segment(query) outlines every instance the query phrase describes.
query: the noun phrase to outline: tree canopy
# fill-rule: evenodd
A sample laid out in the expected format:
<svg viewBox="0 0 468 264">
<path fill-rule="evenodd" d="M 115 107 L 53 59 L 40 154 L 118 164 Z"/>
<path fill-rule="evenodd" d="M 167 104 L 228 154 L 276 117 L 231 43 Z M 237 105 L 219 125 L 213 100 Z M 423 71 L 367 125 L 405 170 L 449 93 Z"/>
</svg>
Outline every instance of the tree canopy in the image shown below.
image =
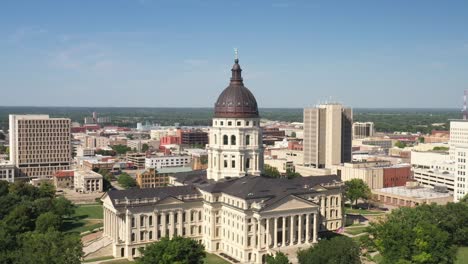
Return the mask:
<svg viewBox="0 0 468 264">
<path fill-rule="evenodd" d="M 290 263 L 289 260 L 285 254 L 281 252 L 277 252 L 274 256 L 270 255 L 267 255 L 266 258 L 266 263 L 269 264 L 288 264 Z"/>
<path fill-rule="evenodd" d="M 131 151 L 131 148 L 127 146 L 123 145 L 115 145 L 111 147 L 116 153 L 122 155 L 122 154 L 126 154 L 127 152 Z"/>
<path fill-rule="evenodd" d="M 178 236 L 171 239 L 164 237 L 159 241 L 151 244 L 140 250 L 142 257 L 136 263 L 143 264 L 200 264 L 204 263 L 204 258 L 206 254 L 204 250 L 204 246 L 189 238 L 185 238 Z"/>
<path fill-rule="evenodd" d="M 264 172 L 265 176 L 273 178 L 279 178 L 281 175 L 277 168 L 271 166 L 267 164 L 265 164 L 264 167 Z"/>
<path fill-rule="evenodd" d="M 343 236 L 339 236 L 329 239 L 321 240 L 318 244 L 307 249 L 298 251 L 298 259 L 300 264 L 360 264 L 360 250 L 358 245 L 350 238 Z"/>
<path fill-rule="evenodd" d="M 353 203 L 357 205 L 357 201 L 360 199 L 369 199 L 371 195 L 371 191 L 367 184 L 361 179 L 351 179 L 353 180 L 346 181 L 345 184 L 346 188 L 346 192 L 345 194 L 346 198 L 350 200 L 352 204 L 354 204 Z"/>
<path fill-rule="evenodd" d="M 61 264 L 69 264 L 80 263 L 82 255 L 82 245 L 79 235 L 62 232 L 66 228 L 63 224 L 63 219 L 74 213 L 74 207 L 69 201 L 62 197 L 58 198 L 54 196 L 55 191 L 53 187 L 44 183 L 38 188 L 26 183 L 22 182 L 9 183 L 5 181 L 0 181 L 0 263 L 10 264 L 14 263 Z"/>
<path fill-rule="evenodd" d="M 136 180 L 126 173 L 122 173 L 118 178 L 118 182 L 122 187 L 127 188 L 135 187 L 136 185 Z"/>
<path fill-rule="evenodd" d="M 468 203 L 449 203 L 446 205 L 421 205 L 414 208 L 401 208 L 393 211 L 385 218 L 376 223 L 372 223 L 369 229 L 369 241 L 381 254 L 384 260 L 383 264 L 392 263 L 425 263 L 429 264 L 434 263 L 454 263 L 457 246 L 468 246 Z"/>
</svg>

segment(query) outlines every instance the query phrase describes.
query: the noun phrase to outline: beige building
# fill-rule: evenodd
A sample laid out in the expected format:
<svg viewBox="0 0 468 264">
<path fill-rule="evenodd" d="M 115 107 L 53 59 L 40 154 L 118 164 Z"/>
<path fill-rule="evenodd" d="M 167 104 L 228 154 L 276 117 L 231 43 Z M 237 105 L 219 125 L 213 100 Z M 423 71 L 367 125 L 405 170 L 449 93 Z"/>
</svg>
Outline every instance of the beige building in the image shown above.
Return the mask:
<svg viewBox="0 0 468 264">
<path fill-rule="evenodd" d="M 443 191 L 441 192 L 436 189 L 419 186 L 420 185 L 409 182 L 407 186 L 393 187 L 372 190 L 373 199 L 383 204 L 395 206 L 399 207 L 403 206 L 408 207 L 412 207 L 423 204 L 429 204 L 434 203 L 442 205 L 453 201 L 453 197 L 452 193 L 447 192 Z"/>
<path fill-rule="evenodd" d="M 76 170 L 74 174 L 74 187 L 76 191 L 82 193 L 86 193 L 103 192 L 103 177 L 102 175 L 90 170 Z"/>
<path fill-rule="evenodd" d="M 345 108 L 340 104 L 326 104 L 311 108 L 304 108 L 304 165 L 316 168 L 330 168 L 335 165 L 351 161 L 352 135 L 352 110 L 349 108 Z"/>
<path fill-rule="evenodd" d="M 379 161 L 377 162 L 345 163 L 342 165 L 335 165 L 331 171 L 333 175 L 334 174 L 338 175 L 342 181 L 348 181 L 354 179 L 360 179 L 364 181 L 371 189 L 379 189 L 384 187 L 384 181 L 383 177 L 384 173 L 383 166 L 391 166 L 391 163 L 386 161 Z"/>
<path fill-rule="evenodd" d="M 373 137 L 375 132 L 374 123 L 372 122 L 354 122 L 353 125 L 353 139 L 359 139 Z"/>
<path fill-rule="evenodd" d="M 318 241 L 320 231 L 331 231 L 343 227 L 343 198 L 344 186 L 337 176 L 300 177 L 292 179 L 278 179 L 261 176 L 263 165 L 261 139 L 257 121 L 259 117 L 255 99 L 249 90 L 243 86 L 240 67 L 237 58 L 233 67 L 230 86 L 222 93 L 215 105 L 214 129 L 210 133 L 208 172 L 201 171 L 177 174 L 171 177 L 170 181 L 174 186 L 144 189 L 112 190 L 102 197 L 104 209 L 104 235 L 112 240 L 113 256 L 132 259 L 139 256 L 139 249 L 164 237 L 184 236 L 198 241 L 204 245 L 207 252 L 228 256 L 240 263 L 264 263 L 266 255 L 287 251 L 294 255 L 298 249 L 307 247 Z"/>
<path fill-rule="evenodd" d="M 468 120 L 457 120 L 450 122 L 450 139 L 449 143 L 450 147 L 450 159 L 455 162 L 455 170 L 454 193 L 454 201 L 456 202 L 468 194 L 468 129 Z"/>
<path fill-rule="evenodd" d="M 424 151 L 411 151 L 411 163 L 413 175 L 413 179 L 423 185 L 427 187 L 442 186 L 446 186 L 449 191 L 454 191 L 455 177 L 455 161 L 451 160 L 449 154 L 445 152 Z"/>
<path fill-rule="evenodd" d="M 1 161 L 0 159 L 0 180 L 2 180 L 10 182 L 14 182 L 15 178 L 15 166 L 9 161 Z"/>
<path fill-rule="evenodd" d="M 126 159 L 128 162 L 132 162 L 137 168 L 138 169 L 143 169 L 145 168 L 146 154 L 147 153 L 127 153 L 126 155 Z"/>
<path fill-rule="evenodd" d="M 105 148 L 109 146 L 110 142 L 109 138 L 107 137 L 99 136 L 95 136 L 85 135 L 87 136 L 83 137 L 83 147 L 86 148 L 96 148 L 100 149 L 101 148 Z"/>
<path fill-rule="evenodd" d="M 58 171 L 54 174 L 53 179 L 54 186 L 58 189 L 73 189 L 74 183 L 74 171 L 72 170 L 64 170 L 62 171 Z"/>
<path fill-rule="evenodd" d="M 18 169 L 17 178 L 27 179 L 30 178 L 46 178 L 51 179 L 54 173 L 59 170 L 69 170 L 71 161 L 71 135 L 70 131 L 71 121 L 67 118 L 51 118 L 47 115 L 9 115 L 10 137 L 10 159 Z"/>
</svg>

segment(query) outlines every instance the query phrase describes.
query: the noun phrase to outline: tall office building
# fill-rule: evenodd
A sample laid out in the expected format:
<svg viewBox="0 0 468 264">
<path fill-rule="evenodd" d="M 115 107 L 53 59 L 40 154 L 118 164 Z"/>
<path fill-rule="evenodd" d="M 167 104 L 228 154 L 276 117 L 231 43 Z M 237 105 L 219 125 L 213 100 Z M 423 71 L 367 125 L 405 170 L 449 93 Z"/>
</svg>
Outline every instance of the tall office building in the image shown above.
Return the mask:
<svg viewBox="0 0 468 264">
<path fill-rule="evenodd" d="M 16 179 L 45 178 L 51 178 L 56 171 L 61 170 L 69 170 L 71 161 L 71 120 L 67 118 L 51 118 L 47 115 L 9 115 L 10 137 L 10 159 L 18 169 Z"/>
<path fill-rule="evenodd" d="M 454 201 L 457 202 L 467 194 L 468 194 L 468 151 L 468 120 L 458 120 L 450 122 L 450 143 L 449 141 L 450 149 L 450 159 L 455 161 L 455 169 L 454 192 Z"/>
<path fill-rule="evenodd" d="M 340 104 L 330 103 L 311 108 L 304 108 L 304 165 L 316 168 L 330 168 L 331 166 L 351 161 L 352 133 L 352 108 L 345 108 Z"/>
<path fill-rule="evenodd" d="M 353 123 L 353 139 L 361 139 L 371 137 L 374 135 L 374 123 L 372 122 L 357 122 Z"/>
</svg>

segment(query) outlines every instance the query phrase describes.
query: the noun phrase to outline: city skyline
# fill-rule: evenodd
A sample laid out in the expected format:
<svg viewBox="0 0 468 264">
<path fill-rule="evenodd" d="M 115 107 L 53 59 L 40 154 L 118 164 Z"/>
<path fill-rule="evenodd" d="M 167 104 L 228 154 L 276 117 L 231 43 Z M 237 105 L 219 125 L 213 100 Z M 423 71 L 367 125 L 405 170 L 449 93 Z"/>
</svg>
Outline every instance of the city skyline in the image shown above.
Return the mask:
<svg viewBox="0 0 468 264">
<path fill-rule="evenodd" d="M 0 86 L 3 90 L 1 106 L 164 107 L 212 107 L 219 90 L 225 88 L 234 56 L 233 48 L 239 48 L 239 58 L 246 73 L 244 77 L 245 85 L 255 93 L 260 105 L 266 108 L 297 108 L 308 107 L 327 100 L 343 102 L 347 106 L 362 108 L 426 108 L 460 108 L 468 70 L 468 34 L 463 26 L 467 23 L 468 4 L 451 2 L 450 4 L 424 1 L 375 3 L 368 1 L 361 4 L 293 1 L 219 3 L 215 1 L 199 2 L 128 1 L 94 3 L 85 5 L 79 3 L 35 2 L 24 3 L 6 2 L 0 13 L 0 32 L 6 41 L 0 42 L 0 55 L 7 63 L 0 65 Z"/>
</svg>

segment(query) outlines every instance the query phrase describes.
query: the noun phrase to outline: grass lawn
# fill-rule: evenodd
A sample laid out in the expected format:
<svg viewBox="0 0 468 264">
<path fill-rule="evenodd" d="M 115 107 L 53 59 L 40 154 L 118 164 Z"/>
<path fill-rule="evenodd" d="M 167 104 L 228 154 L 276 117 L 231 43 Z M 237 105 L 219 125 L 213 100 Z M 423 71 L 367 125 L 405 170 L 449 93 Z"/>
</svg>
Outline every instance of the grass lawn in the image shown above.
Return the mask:
<svg viewBox="0 0 468 264">
<path fill-rule="evenodd" d="M 345 208 L 345 213 L 357 214 L 366 215 L 378 215 L 386 213 L 383 211 L 368 210 L 364 209 L 357 209 Z"/>
<path fill-rule="evenodd" d="M 127 260 L 128 259 L 120 259 L 122 260 L 109 261 L 103 262 L 106 264 L 124 264 L 135 263 L 135 262 Z"/>
<path fill-rule="evenodd" d="M 228 262 L 216 255 L 207 253 L 204 263 L 207 264 L 229 264 L 229 262 Z"/>
<path fill-rule="evenodd" d="M 357 235 L 365 232 L 366 228 L 367 227 L 357 227 L 353 228 L 345 228 L 345 232 L 352 235 Z"/>
<path fill-rule="evenodd" d="M 468 261 L 468 247 L 460 247 L 457 252 L 457 258 L 455 262 L 455 264 L 466 264 Z"/>
<path fill-rule="evenodd" d="M 81 262 L 85 263 L 90 262 L 100 261 L 112 259 L 115 257 L 111 256 L 105 256 L 103 257 L 99 257 L 91 259 L 88 259 Z"/>
<path fill-rule="evenodd" d="M 90 231 L 103 226 L 102 220 L 103 218 L 103 214 L 102 205 L 98 204 L 92 204 L 88 205 L 78 205 L 75 211 L 75 214 L 71 218 L 64 220 L 65 231 L 70 232 L 76 232 L 81 233 L 86 231 Z"/>
</svg>

